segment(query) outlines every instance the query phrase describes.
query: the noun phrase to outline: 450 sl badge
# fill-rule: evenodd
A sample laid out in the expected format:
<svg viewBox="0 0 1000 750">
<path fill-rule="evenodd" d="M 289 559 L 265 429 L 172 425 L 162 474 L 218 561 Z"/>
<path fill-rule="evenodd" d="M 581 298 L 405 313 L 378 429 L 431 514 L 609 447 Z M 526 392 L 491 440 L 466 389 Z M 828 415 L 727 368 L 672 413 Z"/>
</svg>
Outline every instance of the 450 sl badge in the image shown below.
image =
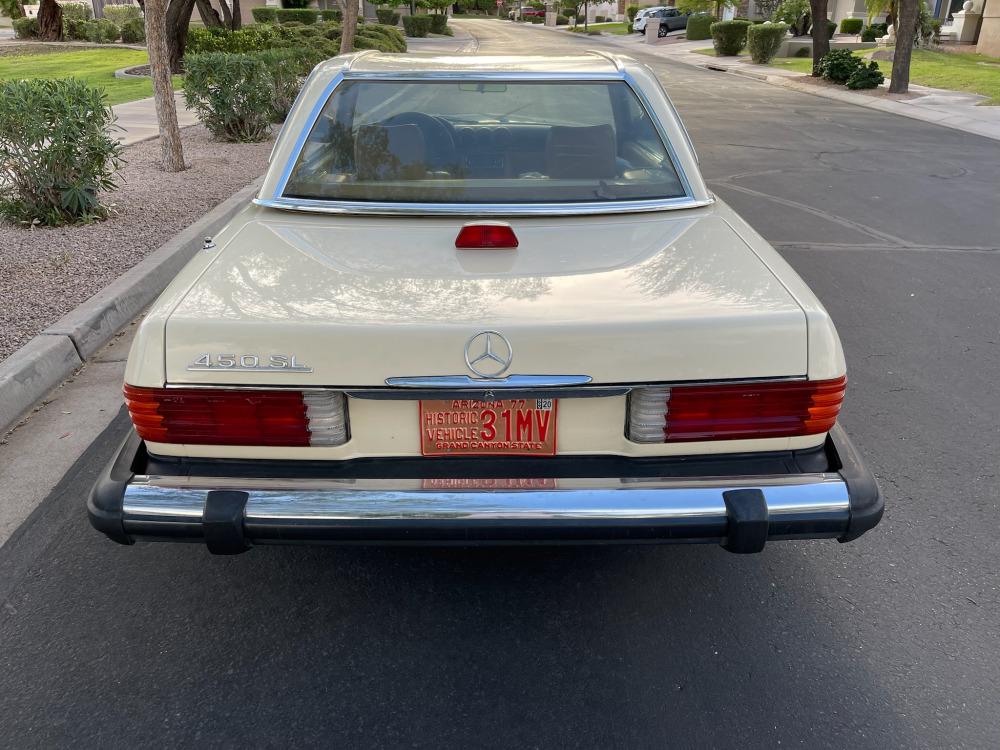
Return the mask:
<svg viewBox="0 0 1000 750">
<path fill-rule="evenodd" d="M 206 353 L 201 355 L 186 368 L 189 371 L 222 370 L 265 372 L 291 372 L 308 373 L 313 372 L 312 368 L 298 362 L 295 354 L 286 355 L 282 354 L 270 354 L 265 357 L 254 354 L 212 354 Z"/>
</svg>

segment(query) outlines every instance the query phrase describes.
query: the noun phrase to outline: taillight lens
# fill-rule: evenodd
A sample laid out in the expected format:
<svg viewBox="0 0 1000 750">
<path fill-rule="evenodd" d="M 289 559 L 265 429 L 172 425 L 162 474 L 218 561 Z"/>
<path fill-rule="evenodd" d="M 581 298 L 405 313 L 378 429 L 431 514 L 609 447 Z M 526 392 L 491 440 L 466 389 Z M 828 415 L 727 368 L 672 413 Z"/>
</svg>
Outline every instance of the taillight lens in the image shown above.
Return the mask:
<svg viewBox="0 0 1000 750">
<path fill-rule="evenodd" d="M 631 394 L 629 417 L 629 437 L 633 442 L 651 443 L 749 439 L 799 436 L 826 433 L 835 424 L 844 398 L 847 380 L 845 376 L 836 379 L 820 381 L 796 381 L 749 384 L 684 386 L 636 389 Z"/>
<path fill-rule="evenodd" d="M 334 391 L 261 390 L 243 389 L 175 389 L 141 388 L 125 385 L 124 390 L 126 404 L 138 435 L 145 440 L 162 443 L 255 446 L 294 446 L 341 445 L 347 440 L 345 397 L 342 393 Z"/>
</svg>

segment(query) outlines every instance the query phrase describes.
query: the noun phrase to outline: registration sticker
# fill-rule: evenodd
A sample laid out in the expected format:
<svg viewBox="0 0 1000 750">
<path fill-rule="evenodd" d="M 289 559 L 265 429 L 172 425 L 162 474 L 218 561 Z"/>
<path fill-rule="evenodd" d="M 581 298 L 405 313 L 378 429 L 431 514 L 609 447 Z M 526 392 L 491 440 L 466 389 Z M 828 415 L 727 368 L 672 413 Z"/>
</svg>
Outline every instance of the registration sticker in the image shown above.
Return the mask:
<svg viewBox="0 0 1000 750">
<path fill-rule="evenodd" d="M 492 401 L 482 401 L 470 399 L 420 400 L 420 420 L 421 450 L 423 455 L 554 455 L 556 451 L 557 399 L 508 399 Z"/>
</svg>

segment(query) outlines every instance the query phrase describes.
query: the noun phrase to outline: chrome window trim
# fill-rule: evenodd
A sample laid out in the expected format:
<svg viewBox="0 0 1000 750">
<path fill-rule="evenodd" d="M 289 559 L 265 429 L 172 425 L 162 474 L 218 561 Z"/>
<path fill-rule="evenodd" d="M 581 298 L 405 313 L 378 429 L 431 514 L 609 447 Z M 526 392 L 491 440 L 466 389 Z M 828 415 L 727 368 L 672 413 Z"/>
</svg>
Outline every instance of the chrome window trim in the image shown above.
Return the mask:
<svg viewBox="0 0 1000 750">
<path fill-rule="evenodd" d="M 700 200 L 687 197 L 683 198 L 643 201 L 633 201 L 577 203 L 521 204 L 494 203 L 489 204 L 405 203 L 309 200 L 288 198 L 268 199 L 255 198 L 251 201 L 257 206 L 291 212 L 345 215 L 435 215 L 458 216 L 552 216 L 633 213 L 701 208 L 714 204 L 715 198 Z"/>
<path fill-rule="evenodd" d="M 348 68 L 335 75 L 319 95 L 298 135 L 271 196 L 252 199 L 254 204 L 266 208 L 310 213 L 341 214 L 496 216 L 530 215 L 543 216 L 628 213 L 692 209 L 711 205 L 716 201 L 712 195 L 700 200 L 694 197 L 690 181 L 673 144 L 659 120 L 653 113 L 652 104 L 635 79 L 616 59 L 608 55 L 608 59 L 616 66 L 616 71 L 582 73 L 489 71 L 470 74 L 453 71 L 395 72 L 358 72 Z M 518 81 L 609 82 L 622 81 L 628 86 L 654 125 L 684 191 L 684 195 L 672 198 L 619 201 L 532 203 L 423 203 L 380 201 L 347 201 L 291 198 L 284 195 L 290 176 L 319 117 L 337 87 L 346 80 L 437 81 L 454 81 L 469 82 L 499 80 Z M 667 96 L 668 105 L 676 118 L 676 111 Z"/>
</svg>

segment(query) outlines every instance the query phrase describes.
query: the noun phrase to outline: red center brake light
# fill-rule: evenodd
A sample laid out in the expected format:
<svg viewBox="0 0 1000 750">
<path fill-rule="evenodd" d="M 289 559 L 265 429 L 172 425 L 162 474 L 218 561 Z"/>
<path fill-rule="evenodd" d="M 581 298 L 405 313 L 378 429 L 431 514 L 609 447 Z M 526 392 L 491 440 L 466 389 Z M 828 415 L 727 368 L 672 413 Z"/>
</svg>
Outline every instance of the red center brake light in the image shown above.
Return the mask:
<svg viewBox="0 0 1000 750">
<path fill-rule="evenodd" d="M 346 442 L 346 411 L 343 394 L 329 391 L 265 390 L 208 388 L 204 389 L 185 389 L 139 388 L 125 384 L 124 391 L 126 404 L 138 435 L 144 440 L 163 443 L 256 446 L 285 446 L 338 445 Z"/>
<path fill-rule="evenodd" d="M 638 442 L 681 442 L 789 437 L 826 433 L 834 426 L 845 395 L 847 381 L 845 377 L 822 381 L 795 381 L 748 384 L 691 386 L 640 389 L 632 395 L 629 430 L 631 440 Z"/>
<path fill-rule="evenodd" d="M 503 249 L 517 248 L 519 243 L 513 229 L 509 225 L 500 223 L 473 223 L 464 225 L 457 236 L 455 243 L 456 248 L 463 249 Z"/>
</svg>

